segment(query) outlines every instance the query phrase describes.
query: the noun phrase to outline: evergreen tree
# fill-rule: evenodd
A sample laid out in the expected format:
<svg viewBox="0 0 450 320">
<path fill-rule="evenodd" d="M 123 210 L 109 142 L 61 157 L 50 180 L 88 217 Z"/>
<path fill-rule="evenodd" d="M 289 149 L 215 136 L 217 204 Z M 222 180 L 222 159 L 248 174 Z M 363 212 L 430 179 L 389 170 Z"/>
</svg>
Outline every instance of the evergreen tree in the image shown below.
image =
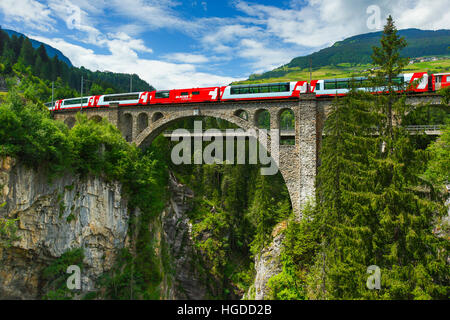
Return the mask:
<svg viewBox="0 0 450 320">
<path fill-rule="evenodd" d="M 385 94 L 378 97 L 381 101 L 379 103 L 382 107 L 382 111 L 386 116 L 387 125 L 386 126 L 386 133 L 392 137 L 393 131 L 393 126 L 394 112 L 398 110 L 393 110 L 395 102 L 398 100 L 398 95 L 396 95 L 395 90 L 403 89 L 403 83 L 400 83 L 394 80 L 402 71 L 408 63 L 409 59 L 400 57 L 401 50 L 407 46 L 407 44 L 404 38 L 398 36 L 396 27 L 391 16 L 389 16 L 387 20 L 381 40 L 381 47 L 373 47 L 372 61 L 374 65 L 380 68 L 374 72 L 376 79 L 376 87 L 381 89 Z"/>
<path fill-rule="evenodd" d="M 35 60 L 35 53 L 30 40 L 27 38 L 25 38 L 21 47 L 20 51 L 19 60 L 24 64 L 27 66 L 34 66 Z"/>
</svg>

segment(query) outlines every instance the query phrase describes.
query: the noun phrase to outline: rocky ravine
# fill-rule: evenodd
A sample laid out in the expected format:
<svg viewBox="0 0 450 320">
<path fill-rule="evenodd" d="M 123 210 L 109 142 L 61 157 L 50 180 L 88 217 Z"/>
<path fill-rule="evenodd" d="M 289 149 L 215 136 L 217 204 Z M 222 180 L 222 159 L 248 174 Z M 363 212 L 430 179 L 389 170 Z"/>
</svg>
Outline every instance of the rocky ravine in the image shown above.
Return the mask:
<svg viewBox="0 0 450 320">
<path fill-rule="evenodd" d="M 82 290 L 86 292 L 92 290 L 97 277 L 112 267 L 116 249 L 126 246 L 128 224 L 127 201 L 121 196 L 121 185 L 117 183 L 107 183 L 101 179 L 90 177 L 82 181 L 78 178 L 66 175 L 49 183 L 46 175 L 26 168 L 10 158 L 0 159 L 0 203 L 7 203 L 0 211 L 0 217 L 19 218 L 18 229 L 19 240 L 9 249 L 0 249 L 0 299 L 35 299 L 41 296 L 42 285 L 40 275 L 43 269 L 52 261 L 67 251 L 74 248 L 84 248 L 84 268 L 82 276 Z"/>
<path fill-rule="evenodd" d="M 84 266 L 82 274 L 82 294 L 96 289 L 96 281 L 99 276 L 113 268 L 118 249 L 132 246 L 132 241 L 128 235 L 129 215 L 127 204 L 127 199 L 123 197 L 121 184 L 116 182 L 107 182 L 97 177 L 90 177 L 83 179 L 69 175 L 57 178 L 50 182 L 43 172 L 29 169 L 11 158 L 0 158 L 0 204 L 7 202 L 0 210 L 0 218 L 18 219 L 18 235 L 20 239 L 7 249 L 0 248 L 0 299 L 41 299 L 44 293 L 45 284 L 42 278 L 42 271 L 53 261 L 69 250 L 77 248 L 84 248 Z M 156 240 L 156 253 L 161 257 L 163 243 L 168 246 L 171 264 L 170 270 L 162 270 L 165 276 L 161 286 L 162 299 L 206 299 L 209 291 L 205 281 L 205 275 L 196 269 L 198 254 L 193 243 L 191 232 L 192 225 L 186 213 L 190 208 L 189 201 L 193 196 L 193 192 L 170 175 L 169 182 L 170 197 L 166 207 L 149 227 Z M 255 283 L 246 296 L 251 299 L 265 299 L 267 291 L 266 285 L 269 278 L 280 271 L 279 257 L 282 235 L 277 233 L 271 246 L 263 251 L 256 261 L 256 276 Z"/>
<path fill-rule="evenodd" d="M 82 274 L 82 294 L 97 289 L 95 282 L 99 276 L 113 267 L 118 249 L 131 246 L 131 238 L 127 235 L 129 219 L 127 200 L 122 196 L 120 183 L 109 183 L 100 178 L 90 177 L 82 180 L 69 175 L 54 179 L 50 184 L 46 175 L 27 168 L 10 158 L 0 159 L 0 204 L 7 202 L 0 210 L 0 218 L 18 219 L 18 235 L 21 239 L 7 249 L 0 249 L 0 299 L 40 299 L 44 293 L 42 288 L 46 285 L 41 278 L 42 270 L 68 250 L 76 248 L 84 248 L 84 266 Z M 161 254 L 161 246 L 163 242 L 168 245 L 172 271 L 164 270 L 165 279 L 161 285 L 162 298 L 171 299 L 204 299 L 208 293 L 201 276 L 195 269 L 194 247 L 191 236 L 191 225 L 185 213 L 190 208 L 188 204 L 193 192 L 181 184 L 171 175 L 169 180 L 170 198 L 166 207 L 158 218 L 149 227 L 157 242 L 157 255 Z"/>
</svg>

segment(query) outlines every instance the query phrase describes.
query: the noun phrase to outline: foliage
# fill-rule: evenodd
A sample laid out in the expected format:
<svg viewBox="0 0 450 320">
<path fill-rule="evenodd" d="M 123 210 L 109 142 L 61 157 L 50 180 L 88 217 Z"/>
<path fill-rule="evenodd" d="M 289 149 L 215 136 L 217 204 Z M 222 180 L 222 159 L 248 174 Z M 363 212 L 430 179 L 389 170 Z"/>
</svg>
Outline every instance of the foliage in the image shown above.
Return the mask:
<svg viewBox="0 0 450 320">
<path fill-rule="evenodd" d="M 442 101 L 443 104 L 448 105 L 450 104 L 450 87 L 445 87 L 438 92 L 443 96 Z"/>
<path fill-rule="evenodd" d="M 7 248 L 11 247 L 13 242 L 19 240 L 20 240 L 20 238 L 17 234 L 18 227 L 17 226 L 17 221 L 20 219 L 12 219 L 0 218 L 0 248 Z M 0 204 L 0 208 L 6 205 L 6 203 Z"/>
<path fill-rule="evenodd" d="M 47 283 L 47 292 L 44 296 L 44 299 L 49 300 L 69 300 L 73 299 L 75 295 L 79 293 L 79 290 L 69 290 L 66 283 L 69 276 L 67 272 L 68 267 L 74 265 L 79 266 L 82 273 L 84 254 L 82 248 L 75 248 L 63 253 L 60 257 L 55 260 L 42 271 L 42 277 Z"/>
<path fill-rule="evenodd" d="M 442 135 L 427 148 L 430 154 L 430 160 L 428 163 L 428 167 L 425 173 L 425 175 L 432 183 L 440 188 L 444 185 L 449 184 L 450 180 L 450 120 L 447 124 L 442 130 Z"/>
<path fill-rule="evenodd" d="M 317 220 L 313 219 L 314 210 L 312 206 L 306 206 L 303 212 L 303 217 L 301 221 L 290 220 L 284 233 L 283 248 L 281 255 L 282 272 L 268 280 L 269 295 L 268 299 L 279 300 L 304 300 L 309 297 L 306 290 L 308 278 L 316 255 L 320 248 L 319 244 Z"/>
<path fill-rule="evenodd" d="M 0 105 L 0 121 L 2 125 L 0 128 L 0 154 L 3 156 L 8 155 L 19 158 L 26 164 L 30 166 L 35 166 L 38 164 L 52 164 L 52 168 L 57 171 L 66 165 L 67 157 L 70 153 L 71 145 L 67 138 L 68 130 L 66 126 L 62 123 L 53 121 L 50 117 L 49 113 L 43 106 L 27 101 L 18 94 L 16 90 L 12 88 L 7 97 L 5 102 Z"/>
</svg>

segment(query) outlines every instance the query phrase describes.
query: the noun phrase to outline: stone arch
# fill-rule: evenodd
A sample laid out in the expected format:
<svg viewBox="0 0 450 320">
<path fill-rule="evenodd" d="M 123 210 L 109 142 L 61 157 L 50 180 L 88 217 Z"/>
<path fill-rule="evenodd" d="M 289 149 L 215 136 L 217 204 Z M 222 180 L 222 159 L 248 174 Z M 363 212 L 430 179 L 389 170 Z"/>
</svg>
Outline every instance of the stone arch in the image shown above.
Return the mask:
<svg viewBox="0 0 450 320">
<path fill-rule="evenodd" d="M 295 130 L 296 120 L 295 118 L 295 114 L 293 110 L 289 108 L 282 108 L 278 113 L 277 118 L 278 124 L 278 128 L 280 128 L 280 130 Z M 292 122 L 286 121 L 290 118 L 294 120 Z M 289 118 L 284 116 L 288 116 L 286 115 L 290 115 Z"/>
<path fill-rule="evenodd" d="M 100 122 L 102 121 L 102 117 L 98 115 L 94 115 L 92 116 L 88 119 L 96 122 Z"/>
<path fill-rule="evenodd" d="M 148 114 L 146 113 L 141 113 L 138 115 L 137 122 L 137 134 L 141 133 L 144 129 L 148 127 L 149 123 L 148 118 Z"/>
<path fill-rule="evenodd" d="M 280 145 L 296 145 L 296 137 L 295 132 L 296 124 L 296 120 L 294 111 L 290 108 L 283 108 L 276 113 L 276 123 L 274 127 L 279 128 L 280 134 Z"/>
<path fill-rule="evenodd" d="M 64 122 L 68 127 L 70 129 L 72 129 L 74 126 L 76 122 L 76 121 L 75 117 L 69 117 L 65 119 Z"/>
<path fill-rule="evenodd" d="M 164 117 L 163 113 L 159 112 L 155 112 L 152 116 L 152 122 L 155 122 L 163 118 L 164 118 Z"/>
<path fill-rule="evenodd" d="M 191 111 L 181 111 L 174 113 L 169 113 L 166 117 L 155 123 L 152 122 L 148 127 L 135 138 L 136 145 L 142 149 L 147 148 L 157 136 L 164 132 L 170 125 L 179 120 L 192 117 L 196 117 L 199 115 L 193 115 Z M 213 117 L 227 121 L 235 125 L 244 130 L 248 130 L 252 137 L 258 140 L 258 129 L 251 121 L 247 121 L 234 114 L 223 114 L 218 115 L 217 111 L 202 110 L 200 116 L 205 117 Z M 280 168 L 278 169 L 285 183 L 288 190 L 292 208 L 296 211 L 297 205 L 296 199 L 298 198 L 296 189 L 295 178 L 290 177 L 291 171 Z M 268 145 L 271 145 L 270 138 L 270 131 L 268 134 Z M 280 152 L 280 161 L 282 161 L 282 155 Z"/>
<path fill-rule="evenodd" d="M 120 130 L 122 133 L 122 135 L 128 143 L 132 141 L 133 123 L 133 118 L 131 114 L 129 113 L 125 113 L 121 118 L 119 123 L 120 125 Z"/>
<path fill-rule="evenodd" d="M 255 127 L 259 128 L 270 129 L 271 117 L 269 110 L 265 109 L 259 109 L 255 112 L 254 117 L 254 123 Z"/>
<path fill-rule="evenodd" d="M 438 109 L 439 109 L 447 113 L 449 113 L 449 107 L 448 105 L 440 104 L 420 104 L 418 105 L 413 105 L 409 108 L 406 110 L 404 119 L 407 119 L 410 115 L 425 109 L 427 109 L 433 113 Z"/>
<path fill-rule="evenodd" d="M 248 112 L 243 109 L 240 109 L 236 111 L 235 110 L 234 115 L 239 117 L 247 121 L 249 120 L 249 117 Z"/>
</svg>

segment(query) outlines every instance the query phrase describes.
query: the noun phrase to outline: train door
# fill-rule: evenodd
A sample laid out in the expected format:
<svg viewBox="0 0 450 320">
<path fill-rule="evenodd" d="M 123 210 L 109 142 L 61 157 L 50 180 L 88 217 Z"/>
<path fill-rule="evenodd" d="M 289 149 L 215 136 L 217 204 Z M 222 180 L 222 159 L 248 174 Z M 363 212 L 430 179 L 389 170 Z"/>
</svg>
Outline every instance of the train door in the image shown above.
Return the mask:
<svg viewBox="0 0 450 320">
<path fill-rule="evenodd" d="M 435 90 L 437 90 L 441 89 L 442 79 L 442 75 L 436 75 L 435 78 Z"/>
</svg>

